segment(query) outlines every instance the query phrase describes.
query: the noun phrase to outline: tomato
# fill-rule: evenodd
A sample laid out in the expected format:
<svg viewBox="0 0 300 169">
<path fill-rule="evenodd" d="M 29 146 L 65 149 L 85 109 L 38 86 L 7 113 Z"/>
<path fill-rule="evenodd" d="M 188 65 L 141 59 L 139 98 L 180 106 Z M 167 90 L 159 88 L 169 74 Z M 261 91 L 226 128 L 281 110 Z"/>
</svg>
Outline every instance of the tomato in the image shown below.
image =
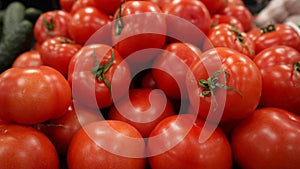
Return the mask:
<svg viewBox="0 0 300 169">
<path fill-rule="evenodd" d="M 114 15 L 117 10 L 120 6 L 120 4 L 124 1 L 120 0 L 94 0 L 95 2 L 95 6 L 100 10 L 104 12 L 109 15 Z"/>
<path fill-rule="evenodd" d="M 164 6 L 163 11 L 166 14 L 174 15 L 181 18 L 186 20 L 187 22 L 191 23 L 191 25 L 184 23 L 180 23 L 178 19 L 178 18 L 171 17 L 167 17 L 168 33 L 169 36 L 174 37 L 175 34 L 177 36 L 175 37 L 180 37 L 179 41 L 191 43 L 195 45 L 199 45 L 202 41 L 204 34 L 208 33 L 211 23 L 211 19 L 210 14 L 208 10 L 204 4 L 200 1 L 196 0 L 176 0 L 178 1 L 173 1 L 170 3 Z M 190 26 L 195 26 L 193 27 Z M 194 29 L 197 28 L 196 30 Z"/>
<path fill-rule="evenodd" d="M 129 97 L 124 97 L 119 101 L 111 108 L 109 112 L 108 119 L 116 120 L 120 120 L 128 123 L 134 126 L 141 134 L 145 138 L 147 138 L 152 130 L 157 124 L 159 122 L 166 117 L 175 114 L 171 102 L 167 99 L 166 101 L 163 92 L 159 92 L 158 90 L 146 89 L 133 89 L 129 91 Z"/>
<path fill-rule="evenodd" d="M 174 0 L 148 0 L 146 1 L 150 1 L 156 4 L 157 4 L 162 10 L 164 6 L 173 1 Z"/>
<path fill-rule="evenodd" d="M 96 110 L 88 109 L 71 104 L 68 109 L 67 111 L 62 117 L 55 119 L 48 120 L 48 121 L 37 125 L 38 129 L 47 135 L 47 136 L 51 141 L 55 147 L 57 151 L 60 156 L 66 156 L 67 154 L 68 147 L 74 135 L 82 126 L 95 121 L 102 120 L 104 118 L 100 116 Z"/>
<path fill-rule="evenodd" d="M 182 43 L 176 42 L 168 45 L 164 48 L 164 52 L 155 59 L 153 63 L 153 67 L 152 71 L 153 77 L 159 89 L 163 90 L 167 96 L 173 99 L 184 99 L 188 98 L 188 95 L 185 83 L 186 79 L 186 75 L 189 70 L 189 66 L 198 59 L 199 59 L 202 52 L 199 48 L 194 45 L 187 43 Z"/>
<path fill-rule="evenodd" d="M 282 24 L 277 24 L 273 25 L 269 25 L 261 29 L 260 35 L 256 38 L 255 39 L 255 45 L 256 53 L 258 53 L 264 49 L 265 49 L 272 46 L 279 45 L 286 45 L 294 48 L 300 52 L 300 37 L 294 29 L 290 26 Z"/>
<path fill-rule="evenodd" d="M 3 120 L 7 120 L 16 122 L 24 124 L 36 124 L 53 118 L 57 118 L 63 115 L 66 111 L 71 101 L 71 89 L 67 81 L 59 72 L 52 68 L 47 66 L 41 66 L 38 68 L 19 68 L 17 67 L 8 69 L 0 75 L 0 98 L 0 110 L 1 108 L 0 116 Z"/>
<path fill-rule="evenodd" d="M 146 72 L 142 79 L 141 80 L 141 88 L 149 88 L 156 89 L 157 87 L 157 85 L 153 77 L 152 71 L 151 70 L 147 72 Z"/>
<path fill-rule="evenodd" d="M 202 3 L 203 1 L 203 3 L 207 8 L 211 15 L 217 13 L 218 10 L 222 7 L 225 0 L 213 0 L 215 1 L 207 0 L 201 0 Z"/>
<path fill-rule="evenodd" d="M 107 45 L 101 44 L 95 44 L 89 45 L 83 47 L 74 55 L 69 64 L 68 80 L 72 88 L 73 94 L 73 98 L 81 104 L 94 108 L 107 108 L 113 104 L 111 92 L 117 94 L 116 98 L 122 97 L 129 90 L 125 88 L 127 83 L 128 85 L 131 79 L 131 75 L 129 67 L 126 62 L 122 62 L 123 58 L 119 55 L 118 51 L 111 47 Z"/>
<path fill-rule="evenodd" d="M 250 58 L 253 59 L 255 55 L 255 47 L 254 42 L 250 39 L 246 33 L 240 31 L 237 27 L 227 24 L 222 23 L 212 28 L 211 29 L 208 34 L 208 40 L 204 42 L 203 46 L 204 50 L 211 48 L 210 45 L 214 46 L 215 47 L 227 47 L 235 50 L 246 55 Z"/>
<path fill-rule="evenodd" d="M 229 48 L 223 47 L 215 47 L 217 48 L 208 50 L 200 56 L 201 60 L 194 62 L 191 66 L 191 70 L 193 74 L 188 76 L 194 77 L 196 81 L 188 77 L 187 85 L 189 89 L 190 84 L 194 84 L 197 83 L 199 88 L 193 90 L 188 90 L 191 103 L 195 109 L 198 104 L 198 116 L 201 118 L 208 118 L 209 121 L 222 122 L 229 122 L 227 121 L 242 119 L 252 114 L 258 105 L 261 94 L 262 86 L 262 81 L 259 69 L 253 61 L 247 56 Z M 199 102 L 195 101 L 198 97 Z"/>
<path fill-rule="evenodd" d="M 25 168 L 48 169 L 59 169 L 59 161 L 58 156 L 53 145 L 45 135 L 35 129 L 31 127 L 14 124 L 4 124 L 0 126 L 0 159 L 1 169 L 16 169 Z"/>
<path fill-rule="evenodd" d="M 95 7 L 96 4 L 94 0 L 76 0 L 73 5 L 70 12 L 71 14 L 72 15 L 73 15 L 80 9 L 87 7 Z"/>
<path fill-rule="evenodd" d="M 42 61 L 45 65 L 49 66 L 56 69 L 57 70 L 66 77 L 67 77 L 69 63 L 74 54 L 75 54 L 80 50 L 82 46 L 78 44 L 77 44 L 68 38 L 60 37 L 56 37 L 48 39 L 41 44 L 40 53 Z"/>
<path fill-rule="evenodd" d="M 232 156 L 229 142 L 223 132 L 218 127 L 207 140 L 203 142 L 199 142 L 200 133 L 206 132 L 207 129 L 204 128 L 204 121 L 198 119 L 194 120 L 191 115 L 183 114 L 168 117 L 161 121 L 153 130 L 148 141 L 147 149 L 149 153 L 149 163 L 153 169 L 169 168 L 176 169 L 188 168 L 193 169 L 191 168 L 222 169 L 231 169 L 232 163 Z"/>
<path fill-rule="evenodd" d="M 165 43 L 166 28 L 166 24 L 165 17 L 163 17 L 161 10 L 157 5 L 151 2 L 147 1 L 125 1 L 122 5 L 116 12 L 114 16 L 113 29 L 112 34 L 112 38 L 113 46 L 119 51 L 121 56 L 124 58 L 137 51 L 149 48 L 162 48 Z M 152 60 L 156 52 L 151 52 L 133 60 L 137 63 L 147 63 Z"/>
<path fill-rule="evenodd" d="M 262 95 L 260 101 L 260 107 L 276 107 L 281 108 L 300 115 L 300 110 L 299 106 L 300 98 L 299 99 L 300 91 L 300 53 L 292 47 L 286 46 L 274 46 L 265 49 L 256 55 L 254 61 L 260 70 L 262 77 Z"/>
<path fill-rule="evenodd" d="M 85 126 L 78 131 L 73 138 L 70 145 L 67 158 L 68 165 L 69 169 L 81 169 L 85 168 L 94 169 L 105 169 L 109 168 L 120 169 L 144 169 L 146 164 L 145 153 L 145 143 L 140 133 L 132 126 L 124 122 L 120 121 L 110 120 L 101 121 L 90 123 Z"/>
<path fill-rule="evenodd" d="M 67 12 L 62 10 L 52 10 L 54 11 L 50 11 L 46 12 L 39 16 L 34 26 L 34 36 L 38 43 L 42 43 L 43 42 L 47 39 L 58 36 L 67 37 L 68 39 L 69 35 L 68 28 L 68 23 L 69 23 L 71 19 L 71 15 Z"/>
<path fill-rule="evenodd" d="M 285 110 L 274 108 L 262 108 L 255 111 L 253 115 L 241 122 L 235 129 L 231 138 L 231 142 L 234 158 L 242 169 L 247 169 L 270 168 L 275 169 L 298 169 L 300 164 L 299 158 L 300 148 L 299 144 L 300 142 L 300 117 Z"/>
<path fill-rule="evenodd" d="M 109 16 L 97 9 L 98 8 L 92 7 L 86 7 L 79 9 L 73 16 L 68 25 L 68 30 L 70 34 L 72 40 L 79 44 L 84 45 L 87 40 L 99 29 L 110 22 Z"/>
<path fill-rule="evenodd" d="M 238 20 L 233 16 L 218 14 L 216 14 L 212 16 L 212 27 L 219 25 L 217 24 L 226 23 L 232 25 L 234 25 L 240 32 L 244 32 L 244 30 L 243 26 L 239 20 Z"/>
<path fill-rule="evenodd" d="M 36 68 L 42 65 L 43 65 L 39 51 L 35 50 L 32 50 L 24 52 L 17 57 L 13 63 L 12 67 L 16 67 L 25 68 L 27 67 Z"/>
<path fill-rule="evenodd" d="M 70 12 L 74 3 L 77 1 L 75 0 L 59 0 L 59 4 L 61 9 L 65 10 L 66 12 Z"/>
<path fill-rule="evenodd" d="M 252 28 L 253 24 L 253 15 L 251 13 L 248 8 L 247 8 L 243 5 L 229 5 L 226 7 L 221 11 L 220 10 L 220 14 L 232 16 L 239 20 L 242 24 L 245 32 L 247 32 Z"/>
</svg>

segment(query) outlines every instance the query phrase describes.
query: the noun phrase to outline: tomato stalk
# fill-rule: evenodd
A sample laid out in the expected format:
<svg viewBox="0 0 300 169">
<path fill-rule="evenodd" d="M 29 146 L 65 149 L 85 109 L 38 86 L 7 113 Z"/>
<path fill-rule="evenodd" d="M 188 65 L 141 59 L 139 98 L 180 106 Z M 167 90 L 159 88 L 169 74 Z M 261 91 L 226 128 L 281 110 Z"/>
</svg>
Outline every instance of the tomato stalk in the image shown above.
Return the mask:
<svg viewBox="0 0 300 169">
<path fill-rule="evenodd" d="M 121 1 L 120 6 L 116 17 L 115 24 L 115 35 L 120 35 L 124 27 L 124 25 L 121 14 L 122 10 L 122 3 Z"/>
<path fill-rule="evenodd" d="M 261 27 L 260 30 L 262 34 L 264 34 L 270 32 L 276 31 L 276 28 L 274 24 L 270 24 L 265 27 Z"/>
<path fill-rule="evenodd" d="M 74 42 L 67 38 L 61 38 L 60 42 L 66 44 L 74 44 Z"/>
<path fill-rule="evenodd" d="M 48 22 L 44 16 L 43 19 L 43 23 L 47 29 L 46 28 L 46 33 L 51 36 L 54 36 L 50 31 L 54 30 L 55 26 L 54 21 L 53 22 L 54 15 L 51 15 L 50 19 Z"/>
<path fill-rule="evenodd" d="M 113 63 L 114 59 L 114 52 L 115 51 L 111 50 L 111 58 L 107 64 L 101 65 L 98 63 L 96 56 L 96 52 L 94 50 L 94 62 L 96 66 L 91 69 L 91 71 L 96 77 L 99 81 L 102 81 L 103 80 L 107 87 L 108 87 L 111 93 L 111 85 L 109 81 L 108 81 L 104 75 L 106 73 Z"/>
<path fill-rule="evenodd" d="M 233 29 L 228 29 L 231 31 L 234 33 L 235 33 L 236 37 L 236 38 L 240 43 L 242 45 L 250 52 L 250 54 L 254 55 L 256 53 L 250 48 L 249 47 L 245 42 L 243 37 L 242 34 L 234 24 L 232 24 Z"/>
</svg>

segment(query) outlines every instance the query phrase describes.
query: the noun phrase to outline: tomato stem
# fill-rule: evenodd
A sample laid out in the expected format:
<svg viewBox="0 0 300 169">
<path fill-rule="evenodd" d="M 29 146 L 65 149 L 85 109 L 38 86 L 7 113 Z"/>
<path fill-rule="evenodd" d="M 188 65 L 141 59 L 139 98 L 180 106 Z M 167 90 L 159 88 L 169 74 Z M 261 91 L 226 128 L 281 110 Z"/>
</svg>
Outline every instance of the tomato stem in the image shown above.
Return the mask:
<svg viewBox="0 0 300 169">
<path fill-rule="evenodd" d="M 124 27 L 124 25 L 121 14 L 122 10 L 122 3 L 121 1 L 120 6 L 118 12 L 116 16 L 115 25 L 115 35 L 120 35 Z"/>
<path fill-rule="evenodd" d="M 60 42 L 62 43 L 69 44 L 74 44 L 74 42 L 67 38 L 61 38 Z"/>
<path fill-rule="evenodd" d="M 294 65 L 294 71 L 300 72 L 300 61 L 298 62 Z"/>
<path fill-rule="evenodd" d="M 50 19 L 48 22 L 45 17 L 41 18 L 43 19 L 43 23 L 47 29 L 46 28 L 46 33 L 51 36 L 54 36 L 50 31 L 54 30 L 55 26 L 54 22 L 53 21 L 54 15 L 55 14 L 51 15 Z"/>
<path fill-rule="evenodd" d="M 247 49 L 249 53 L 253 55 L 255 54 L 254 50 L 251 49 L 245 42 L 242 34 L 234 24 L 232 24 L 230 25 L 234 28 L 232 29 L 228 29 L 233 32 L 234 32 L 237 38 L 236 38 L 240 43 L 242 45 Z"/>
<path fill-rule="evenodd" d="M 261 27 L 260 30 L 262 34 L 264 34 L 270 32 L 276 31 L 276 28 L 274 24 L 270 24 L 264 27 Z"/>
</svg>

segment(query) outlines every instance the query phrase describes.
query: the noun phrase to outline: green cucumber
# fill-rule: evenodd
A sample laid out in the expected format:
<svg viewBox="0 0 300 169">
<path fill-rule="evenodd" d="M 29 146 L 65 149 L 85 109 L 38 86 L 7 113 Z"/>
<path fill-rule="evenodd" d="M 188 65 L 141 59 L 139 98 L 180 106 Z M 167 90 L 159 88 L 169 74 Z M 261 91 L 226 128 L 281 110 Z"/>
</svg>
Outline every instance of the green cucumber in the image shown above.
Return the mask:
<svg viewBox="0 0 300 169">
<path fill-rule="evenodd" d="M 5 36 L 9 34 L 20 24 L 20 22 L 24 20 L 25 14 L 25 10 L 26 8 L 24 4 L 20 2 L 16 1 L 15 1 L 13 2 L 12 2 L 7 6 L 4 14 L 3 23 L 3 36 Z"/>
<path fill-rule="evenodd" d="M 33 23 L 35 23 L 38 18 L 43 12 L 42 10 L 32 7 L 28 7 L 25 11 L 25 19 L 26 19 L 32 22 Z"/>
<path fill-rule="evenodd" d="M 19 56 L 21 53 L 26 51 L 30 49 L 33 39 L 33 23 L 27 20 L 23 20 L 8 34 L 4 36 L 1 43 L 0 44 L 0 73 L 11 67 L 13 63 L 17 56 Z"/>
</svg>

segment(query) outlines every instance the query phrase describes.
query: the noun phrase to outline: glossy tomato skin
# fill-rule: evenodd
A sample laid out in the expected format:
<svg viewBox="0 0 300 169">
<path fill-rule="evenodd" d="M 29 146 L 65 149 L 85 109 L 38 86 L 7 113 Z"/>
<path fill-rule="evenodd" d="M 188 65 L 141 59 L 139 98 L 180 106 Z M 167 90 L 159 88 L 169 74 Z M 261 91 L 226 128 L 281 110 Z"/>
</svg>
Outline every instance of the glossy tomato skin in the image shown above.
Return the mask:
<svg viewBox="0 0 300 169">
<path fill-rule="evenodd" d="M 154 48 L 159 49 L 163 47 L 165 43 L 166 36 L 166 22 L 161 10 L 158 5 L 149 1 L 127 1 L 122 4 L 122 8 L 117 10 L 114 16 L 113 28 L 112 35 L 112 41 L 113 45 L 120 53 L 123 58 L 127 57 L 135 52 L 145 49 Z M 158 53 L 155 51 L 145 54 L 139 58 L 135 58 L 134 62 L 141 64 L 142 62 L 146 64 L 153 60 L 154 56 Z M 117 22 L 118 19 L 122 19 L 123 27 L 121 27 L 120 22 Z"/>
<path fill-rule="evenodd" d="M 69 169 L 80 169 L 84 168 L 95 169 L 105 169 L 109 168 L 122 169 L 144 169 L 146 164 L 145 153 L 145 144 L 143 139 L 140 133 L 132 126 L 127 123 L 121 121 L 111 120 L 104 121 L 94 122 L 87 125 L 82 128 L 77 132 L 72 140 L 68 151 L 68 155 L 67 160 Z M 137 158 L 132 157 L 118 154 L 119 153 L 127 153 L 137 157 Z M 109 150 L 105 150 L 109 146 L 114 148 L 113 152 Z M 132 138 L 134 139 L 127 139 Z"/>
<path fill-rule="evenodd" d="M 206 50 L 211 47 L 209 46 L 211 45 L 215 47 L 225 47 L 233 49 L 248 56 L 249 58 L 253 59 L 255 55 L 255 46 L 253 41 L 249 38 L 247 34 L 237 29 L 237 27 L 228 24 L 222 23 L 210 29 L 210 30 L 207 36 L 208 40 L 205 41 L 203 46 L 204 50 Z"/>
<path fill-rule="evenodd" d="M 300 94 L 300 74 L 299 69 L 295 70 L 295 66 L 300 63 L 300 53 L 292 47 L 279 45 L 281 46 L 276 46 L 270 47 L 258 53 L 254 60 L 254 61 L 259 68 L 262 76 L 262 95 L 260 101 L 260 107 L 276 107 L 281 108 L 300 115 L 300 110 L 299 106 L 300 100 L 299 96 Z"/>
<path fill-rule="evenodd" d="M 258 109 L 251 116 L 240 123 L 234 130 L 231 138 L 232 150 L 235 159 L 241 168 L 246 169 L 273 168 L 271 169 L 295 169 L 299 168 L 300 163 L 298 154 L 300 153 L 300 148 L 299 144 L 300 138 L 300 117 L 283 109 L 273 108 L 270 107 Z"/>
<path fill-rule="evenodd" d="M 147 149 L 149 153 L 149 162 L 152 169 L 165 169 L 169 168 L 178 169 L 186 168 L 195 169 L 201 168 L 214 169 L 231 169 L 232 163 L 232 154 L 229 142 L 223 132 L 218 128 L 217 128 L 207 140 L 201 143 L 199 141 L 200 133 L 204 131 L 204 121 L 197 119 L 194 122 L 192 115 L 182 114 L 168 117 L 161 121 L 153 130 L 148 141 Z M 167 149 L 160 154 L 156 154 L 157 149 Z M 155 136 L 162 137 L 155 141 Z M 170 147 L 176 142 L 178 142 L 174 147 Z M 190 128 L 186 134 L 185 130 L 188 128 Z M 176 121 L 178 117 L 180 120 Z M 151 154 L 155 152 L 155 155 Z M 180 142 L 177 140 L 180 139 Z"/>
<path fill-rule="evenodd" d="M 67 12 L 70 12 L 74 3 L 75 3 L 75 0 L 59 0 L 59 2 L 60 8 L 61 8 Z"/>
<path fill-rule="evenodd" d="M 36 68 L 43 65 L 43 64 L 39 51 L 35 50 L 29 50 L 31 51 L 27 51 L 19 55 L 14 62 L 12 66 L 13 67 L 27 68 L 26 67 Z"/>
<path fill-rule="evenodd" d="M 189 68 L 192 63 L 199 59 L 202 52 L 198 47 L 189 43 L 174 42 L 174 43 L 169 44 L 165 47 L 163 52 L 155 59 L 153 63 L 153 67 L 152 71 L 153 77 L 159 89 L 163 90 L 166 94 L 170 98 L 179 100 L 188 98 L 188 94 L 185 83 L 187 74 L 190 70 Z"/>
<path fill-rule="evenodd" d="M 51 67 L 57 70 L 63 75 L 67 78 L 69 63 L 74 54 L 75 54 L 80 50 L 82 46 L 72 41 L 71 39 L 62 37 L 56 37 L 48 39 L 41 44 L 40 51 L 39 51 L 41 56 L 42 62 L 46 65 Z"/>
<path fill-rule="evenodd" d="M 234 25 L 240 32 L 244 32 L 244 29 L 242 23 L 233 16 L 218 14 L 216 14 L 212 16 L 212 22 L 211 26 L 213 27 L 219 25 L 217 24 L 226 23 L 232 25 Z"/>
<path fill-rule="evenodd" d="M 198 117 L 206 119 L 208 114 L 214 113 L 214 116 L 210 120 L 220 122 L 216 115 L 221 115 L 221 122 L 242 119 L 252 114 L 258 105 L 261 96 L 262 82 L 260 71 L 254 62 L 247 56 L 229 48 L 223 47 L 217 47 L 217 48 L 208 50 L 201 55 L 201 60 L 191 65 L 191 70 L 196 81 L 188 78 L 187 84 L 192 83 L 198 83 L 199 88 L 195 90 L 189 90 L 189 96 L 191 104 L 194 108 L 198 105 Z M 209 78 L 213 81 L 214 86 L 213 95 L 209 88 L 200 85 L 200 81 L 208 82 Z M 225 85 L 231 89 L 217 87 L 219 83 Z M 214 73 L 219 72 L 218 76 Z M 215 75 L 217 78 L 211 78 Z M 197 96 L 199 99 L 199 104 L 197 100 Z"/>
<path fill-rule="evenodd" d="M 68 23 L 69 23 L 71 19 L 71 15 L 67 12 L 62 10 L 52 10 L 54 11 L 49 11 L 40 15 L 35 24 L 34 29 L 34 36 L 38 43 L 42 43 L 43 42 L 47 39 L 58 36 L 67 37 L 68 39 L 69 35 L 68 28 Z"/>
<path fill-rule="evenodd" d="M 275 29 L 276 30 L 265 33 L 260 32 L 260 34 L 255 40 L 255 45 L 256 53 L 258 53 L 264 49 L 265 49 L 272 46 L 280 45 L 284 45 L 289 46 L 294 48 L 300 52 L 300 37 L 295 30 L 291 27 L 287 25 L 281 24 L 276 24 L 274 25 Z"/>
<path fill-rule="evenodd" d="M 71 89 L 67 81 L 59 72 L 52 68 L 47 66 L 41 66 L 38 68 L 17 68 L 17 67 L 9 69 L 1 74 L 0 79 L 0 88 L 2 92 L 0 94 L 0 106 L 1 112 L 0 114 L 1 118 L 20 123 L 25 124 L 36 124 L 50 119 L 57 118 L 63 115 L 66 111 L 71 101 Z"/>
<path fill-rule="evenodd" d="M 103 27 L 105 25 L 109 23 L 110 23 L 110 19 L 107 15 L 96 8 L 92 7 L 88 6 L 90 7 L 85 7 L 78 10 L 72 17 L 68 25 L 68 29 L 71 39 L 75 41 L 77 43 L 81 45 L 84 45 L 87 40 L 99 29 Z"/>
<path fill-rule="evenodd" d="M 167 99 L 165 103 L 163 98 L 164 98 L 163 93 L 156 90 L 148 89 L 133 89 L 129 91 L 129 100 L 126 97 L 117 102 L 110 110 L 109 113 L 108 118 L 114 120 L 120 120 L 128 123 L 132 125 L 139 130 L 139 131 L 144 138 L 147 138 L 154 127 L 163 119 L 169 116 L 174 115 L 174 111 L 171 102 Z M 149 97 L 151 93 L 151 98 Z"/>
<path fill-rule="evenodd" d="M 118 99 L 124 95 L 128 90 L 125 85 L 129 83 L 131 79 L 131 75 L 129 66 L 126 62 L 122 62 L 123 58 L 119 55 L 118 51 L 110 46 L 102 44 L 95 44 L 91 45 L 87 45 L 83 47 L 74 55 L 69 64 L 68 80 L 72 88 L 73 94 L 74 99 L 79 103 L 92 108 L 107 108 L 113 104 L 112 96 L 110 90 L 105 81 L 97 77 L 92 73 L 92 69 L 96 67 L 94 55 L 96 59 L 100 66 L 107 65 L 112 58 L 112 49 L 114 54 L 114 58 L 111 66 L 107 70 L 104 74 L 104 76 L 112 86 L 111 87 L 111 91 L 116 93 L 116 99 Z"/>
<path fill-rule="evenodd" d="M 76 0 L 73 5 L 70 12 L 71 14 L 72 15 L 73 15 L 80 9 L 87 7 L 95 7 L 95 5 L 96 5 L 94 0 Z"/>
<path fill-rule="evenodd" d="M 94 0 L 95 2 L 95 6 L 100 10 L 104 12 L 109 15 L 112 15 L 112 17 L 120 6 L 120 4 L 123 2 L 120 0 Z"/>
<path fill-rule="evenodd" d="M 47 137 L 43 134 L 37 130 L 31 127 L 14 124 L 4 124 L 0 126 L 0 159 L 1 169 L 12 169 L 25 168 L 48 169 L 59 169 L 59 161 L 58 156 L 55 149 L 53 145 Z"/>
<path fill-rule="evenodd" d="M 201 0 L 202 3 L 203 1 L 203 3 L 207 8 L 211 15 L 215 14 L 218 10 L 223 7 L 224 0 L 213 0 L 215 1 L 207 0 Z"/>
</svg>

